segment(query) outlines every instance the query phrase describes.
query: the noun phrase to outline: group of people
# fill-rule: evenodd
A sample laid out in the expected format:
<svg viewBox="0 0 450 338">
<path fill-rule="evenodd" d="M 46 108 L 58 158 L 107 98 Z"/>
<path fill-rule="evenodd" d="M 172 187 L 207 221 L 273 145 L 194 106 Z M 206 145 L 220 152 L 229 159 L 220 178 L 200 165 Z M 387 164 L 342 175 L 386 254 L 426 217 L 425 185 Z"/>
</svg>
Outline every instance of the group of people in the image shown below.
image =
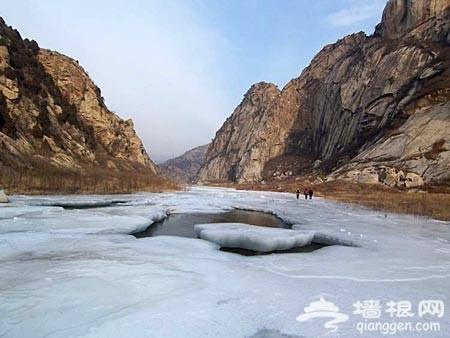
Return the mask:
<svg viewBox="0 0 450 338">
<path fill-rule="evenodd" d="M 305 187 L 304 190 L 304 195 L 305 199 L 308 199 L 308 196 L 311 201 L 313 194 L 313 190 L 311 188 Z M 296 195 L 297 199 L 299 199 L 300 193 L 300 189 L 297 189 L 296 191 Z"/>
</svg>

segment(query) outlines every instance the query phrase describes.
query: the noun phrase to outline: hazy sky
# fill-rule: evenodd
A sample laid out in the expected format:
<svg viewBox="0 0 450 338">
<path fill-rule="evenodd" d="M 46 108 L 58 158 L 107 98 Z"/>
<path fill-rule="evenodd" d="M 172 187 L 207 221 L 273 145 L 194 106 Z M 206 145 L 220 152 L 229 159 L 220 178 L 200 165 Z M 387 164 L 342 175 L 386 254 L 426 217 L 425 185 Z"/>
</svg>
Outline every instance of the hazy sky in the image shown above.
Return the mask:
<svg viewBox="0 0 450 338">
<path fill-rule="evenodd" d="M 210 142 L 224 121 L 241 101 L 243 95 L 253 83 L 261 81 L 273 82 L 281 88 L 291 79 L 298 76 L 322 47 L 350 33 L 361 31 L 372 34 L 375 26 L 380 20 L 386 0 L 150 0 L 70 0 L 6 0 L 0 2 L 0 14 L 8 24 L 19 30 L 22 37 L 36 40 L 41 47 L 58 51 L 78 60 L 101 90 L 108 107 L 124 119 L 132 118 L 137 132 L 153 160 L 158 161 L 179 155 L 190 148 Z"/>
</svg>

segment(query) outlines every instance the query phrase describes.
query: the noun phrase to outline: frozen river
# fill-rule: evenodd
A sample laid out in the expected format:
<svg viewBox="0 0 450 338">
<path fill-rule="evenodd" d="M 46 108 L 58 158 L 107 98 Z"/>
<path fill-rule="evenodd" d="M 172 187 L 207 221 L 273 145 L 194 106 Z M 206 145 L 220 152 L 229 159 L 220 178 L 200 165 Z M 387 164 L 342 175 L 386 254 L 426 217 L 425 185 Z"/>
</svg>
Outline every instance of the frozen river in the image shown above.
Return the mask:
<svg viewBox="0 0 450 338">
<path fill-rule="evenodd" d="M 12 196 L 11 203 L 0 206 L 0 337 L 34 338 L 77 337 L 266 337 L 275 338 L 298 337 L 450 337 L 450 223 L 403 215 L 376 212 L 320 199 L 296 200 L 294 194 L 237 191 L 217 188 L 193 188 L 189 191 L 173 193 L 96 196 Z M 196 225 L 195 231 L 201 239 L 166 236 L 136 238 L 128 234 L 142 231 L 171 214 L 194 213 L 222 213 L 236 209 L 252 210 L 275 214 L 294 229 L 255 228 L 241 224 L 216 224 Z M 264 251 L 307 245 L 312 242 L 343 244 L 329 246 L 310 252 L 246 256 L 219 250 L 220 246 L 235 246 Z"/>
</svg>

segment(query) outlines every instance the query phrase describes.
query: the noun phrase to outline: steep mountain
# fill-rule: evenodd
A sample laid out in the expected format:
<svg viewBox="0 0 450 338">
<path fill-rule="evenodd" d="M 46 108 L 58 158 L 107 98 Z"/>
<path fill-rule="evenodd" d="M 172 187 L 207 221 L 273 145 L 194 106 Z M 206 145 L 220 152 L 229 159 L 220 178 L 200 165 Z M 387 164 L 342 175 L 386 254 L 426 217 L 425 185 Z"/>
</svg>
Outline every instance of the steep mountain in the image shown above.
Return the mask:
<svg viewBox="0 0 450 338">
<path fill-rule="evenodd" d="M 10 27 L 0 17 L 0 145 L 2 150 L 0 154 L 0 185 L 13 191 L 38 192 L 121 192 L 134 190 L 155 188 L 166 183 L 157 176 L 156 167 L 148 156 L 140 140 L 136 134 L 131 120 L 124 121 L 106 108 L 99 88 L 95 85 L 77 61 L 53 51 L 41 49 L 35 41 L 23 40 L 18 32 Z"/>
<path fill-rule="evenodd" d="M 322 49 L 298 78 L 293 79 L 280 91 L 273 84 L 259 83 L 252 86 L 240 104 L 219 130 L 209 148 L 198 178 L 202 181 L 258 182 L 275 178 L 307 174 L 328 175 L 328 179 L 341 178 L 357 181 L 410 187 L 420 185 L 424 182 L 442 183 L 450 181 L 450 0 L 429 0 L 417 1 L 389 0 L 383 13 L 383 18 L 372 36 L 367 36 L 362 32 L 350 35 Z"/>
<path fill-rule="evenodd" d="M 169 160 L 159 165 L 159 169 L 163 176 L 172 181 L 180 183 L 192 183 L 197 181 L 198 174 L 204 160 L 206 152 L 208 148 L 209 144 L 201 146 L 192 149 L 177 157 Z"/>
</svg>

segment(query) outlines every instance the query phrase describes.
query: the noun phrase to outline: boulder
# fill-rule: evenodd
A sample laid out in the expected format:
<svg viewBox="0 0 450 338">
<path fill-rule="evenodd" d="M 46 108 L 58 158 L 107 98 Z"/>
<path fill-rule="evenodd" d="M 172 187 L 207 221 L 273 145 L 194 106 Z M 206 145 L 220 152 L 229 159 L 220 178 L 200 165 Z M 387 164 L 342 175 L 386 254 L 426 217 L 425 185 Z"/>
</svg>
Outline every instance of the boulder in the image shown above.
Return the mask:
<svg viewBox="0 0 450 338">
<path fill-rule="evenodd" d="M 5 190 L 0 190 L 0 203 L 7 203 L 9 202 L 9 198 L 8 197 L 4 191 Z"/>
<path fill-rule="evenodd" d="M 397 187 L 401 186 L 400 182 L 402 182 L 404 178 L 404 173 L 400 169 L 400 171 L 393 168 L 382 167 L 379 171 L 379 181 L 384 184 L 391 187 Z"/>
<path fill-rule="evenodd" d="M 365 168 L 361 170 L 356 169 L 345 173 L 345 174 L 338 177 L 340 179 L 358 183 L 369 184 L 378 184 L 379 182 L 379 177 L 377 171 L 373 168 L 369 167 L 371 168 Z"/>
<path fill-rule="evenodd" d="M 420 175 L 395 168 L 383 166 L 369 166 L 371 167 L 359 168 L 355 168 L 346 172 L 341 173 L 338 175 L 330 175 L 328 180 L 337 179 L 345 180 L 359 183 L 372 184 L 381 184 L 395 188 L 416 188 L 424 185 L 424 180 Z"/>
<path fill-rule="evenodd" d="M 413 173 L 409 173 L 405 176 L 404 183 L 405 187 L 409 189 L 419 187 L 424 185 L 424 182 L 421 176 L 418 175 Z"/>
</svg>

